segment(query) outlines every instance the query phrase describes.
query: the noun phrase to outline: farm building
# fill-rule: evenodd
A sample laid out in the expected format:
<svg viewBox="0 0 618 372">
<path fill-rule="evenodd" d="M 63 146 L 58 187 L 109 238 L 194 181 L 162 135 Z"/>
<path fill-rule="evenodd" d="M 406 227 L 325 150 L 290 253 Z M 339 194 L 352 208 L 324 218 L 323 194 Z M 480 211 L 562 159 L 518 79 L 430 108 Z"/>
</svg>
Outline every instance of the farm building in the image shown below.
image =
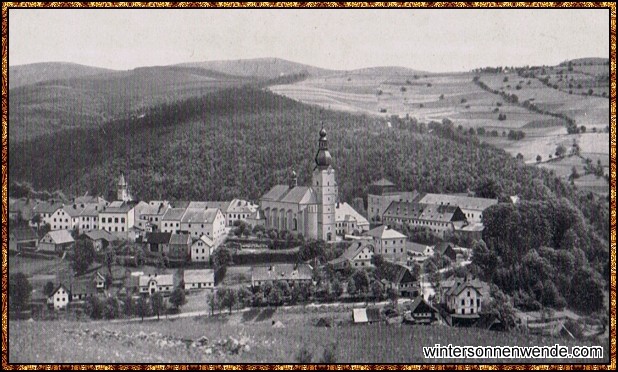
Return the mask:
<svg viewBox="0 0 618 372">
<path fill-rule="evenodd" d="M 429 324 L 437 320 L 438 318 L 439 311 L 426 301 L 422 296 L 417 296 L 410 306 L 409 311 L 412 318 L 415 324 Z"/>
<path fill-rule="evenodd" d="M 329 262 L 336 269 L 342 269 L 348 267 L 360 268 L 373 267 L 371 262 L 375 249 L 371 243 L 364 241 L 358 241 L 351 244 L 340 257 L 334 259 Z"/>
<path fill-rule="evenodd" d="M 61 284 L 61 285 L 57 286 L 50 296 L 48 297 L 47 301 L 48 305 L 52 306 L 56 310 L 66 307 L 70 300 L 70 295 L 68 290 L 65 286 Z"/>
<path fill-rule="evenodd" d="M 392 289 L 396 290 L 401 296 L 410 297 L 414 297 L 419 296 L 420 290 L 417 284 L 416 279 L 409 269 L 401 265 L 385 263 L 389 267 L 382 270 L 385 276 L 381 280 L 385 290 Z"/>
<path fill-rule="evenodd" d="M 275 264 L 277 265 L 252 267 L 252 286 L 257 287 L 268 282 L 272 283 L 281 281 L 285 281 L 289 284 L 298 283 L 311 283 L 313 274 L 311 266 L 304 264 Z"/>
<path fill-rule="evenodd" d="M 94 247 L 96 251 L 100 251 L 107 248 L 111 242 L 118 240 L 115 236 L 108 232 L 104 230 L 91 230 L 93 231 L 88 231 L 83 234 L 86 238 L 92 242 Z"/>
<path fill-rule="evenodd" d="M 32 228 L 26 227 L 24 228 L 17 228 L 10 231 L 8 240 L 9 244 L 9 250 L 17 252 L 24 250 L 35 250 L 38 248 L 39 240 L 37 233 Z"/>
<path fill-rule="evenodd" d="M 214 270 L 210 269 L 201 269 L 197 270 L 184 270 L 184 284 L 185 290 L 192 290 L 207 289 L 214 290 L 215 282 L 215 275 Z"/>
<path fill-rule="evenodd" d="M 355 308 L 352 313 L 353 319 L 353 323 L 358 324 L 367 324 L 365 323 L 371 324 L 381 322 L 382 319 L 378 308 Z"/>
<path fill-rule="evenodd" d="M 149 294 L 151 295 L 158 292 L 165 293 L 169 293 L 173 290 L 174 286 L 174 275 L 170 274 L 155 274 L 151 275 L 143 275 L 139 276 L 138 287 L 139 285 L 139 292 L 145 294 Z"/>
<path fill-rule="evenodd" d="M 58 253 L 66 251 L 70 249 L 74 246 L 74 240 L 71 234 L 68 230 L 57 230 L 48 232 L 40 241 L 39 246 L 39 250 L 44 252 L 51 253 Z"/>
<path fill-rule="evenodd" d="M 482 215 L 483 211 L 493 205 L 499 204 L 497 199 L 478 198 L 467 196 L 440 194 L 426 194 L 420 201 L 420 203 L 444 206 L 456 206 L 460 208 L 463 213 L 465 218 L 471 223 L 482 223 Z"/>
</svg>

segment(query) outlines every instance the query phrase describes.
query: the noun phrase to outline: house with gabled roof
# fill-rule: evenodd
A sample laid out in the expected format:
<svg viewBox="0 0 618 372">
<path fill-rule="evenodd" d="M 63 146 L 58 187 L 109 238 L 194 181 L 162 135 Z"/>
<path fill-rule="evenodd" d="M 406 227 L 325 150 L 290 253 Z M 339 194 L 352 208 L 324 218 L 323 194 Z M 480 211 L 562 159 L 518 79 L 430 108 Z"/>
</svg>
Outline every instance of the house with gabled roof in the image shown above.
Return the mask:
<svg viewBox="0 0 618 372">
<path fill-rule="evenodd" d="M 448 310 L 454 314 L 463 315 L 477 315 L 482 309 L 482 303 L 484 295 L 484 284 L 479 281 L 468 276 L 465 278 L 451 278 L 442 282 L 440 286 L 441 302 L 444 303 Z"/>
<path fill-rule="evenodd" d="M 28 226 L 23 228 L 16 228 L 9 231 L 8 241 L 9 249 L 10 251 L 19 252 L 23 250 L 29 250 L 33 251 L 37 249 L 39 244 L 39 240 L 38 233 Z"/>
<path fill-rule="evenodd" d="M 186 207 L 182 208 L 172 207 L 167 209 L 167 210 L 161 219 L 160 231 L 169 233 L 174 232 L 181 232 L 181 220 L 187 209 Z"/>
<path fill-rule="evenodd" d="M 438 254 L 444 257 L 448 257 L 452 262 L 456 262 L 457 256 L 457 252 L 454 250 L 455 246 L 453 243 L 447 242 L 440 242 L 434 246 L 434 254 Z"/>
<path fill-rule="evenodd" d="M 246 200 L 238 199 L 233 199 L 227 206 L 227 208 L 220 208 L 225 217 L 226 226 L 230 227 L 234 225 L 236 221 L 245 221 L 254 213 L 258 210 L 259 206 L 250 202 Z"/>
<path fill-rule="evenodd" d="M 386 262 L 385 265 L 386 267 L 381 270 L 383 276 L 380 278 L 380 282 L 384 285 L 384 290 L 392 289 L 396 290 L 401 296 L 412 297 L 416 297 L 421 292 L 416 279 L 410 270 L 404 266 Z"/>
<path fill-rule="evenodd" d="M 192 242 L 191 236 L 186 233 L 182 233 L 178 234 L 171 234 L 168 247 L 168 251 L 165 252 L 170 260 L 187 261 L 190 257 L 190 249 Z"/>
<path fill-rule="evenodd" d="M 96 284 L 97 283 L 90 279 L 83 280 L 79 280 L 72 283 L 70 289 L 70 301 L 81 301 L 97 295 L 98 291 Z"/>
<path fill-rule="evenodd" d="M 67 306 L 70 300 L 70 292 L 67 287 L 60 283 L 54 290 L 47 300 L 47 304 L 57 310 L 64 308 Z"/>
<path fill-rule="evenodd" d="M 196 262 L 209 262 L 211 256 L 215 248 L 213 240 L 203 234 L 201 237 L 196 240 L 192 243 L 190 257 L 191 255 L 191 261 Z"/>
<path fill-rule="evenodd" d="M 492 206 L 498 204 L 498 200 L 496 199 L 480 198 L 467 196 L 443 194 L 435 194 L 427 193 L 420 201 L 421 203 L 442 206 L 458 206 L 466 219 L 471 223 L 481 223 L 483 211 Z"/>
<path fill-rule="evenodd" d="M 364 235 L 372 238 L 372 242 L 375 248 L 374 254 L 380 254 L 387 260 L 395 262 L 407 262 L 407 236 L 392 228 L 387 225 L 382 225 L 364 233 Z"/>
<path fill-rule="evenodd" d="M 43 224 L 48 224 L 52 227 L 52 221 L 51 217 L 58 209 L 62 208 L 63 204 L 62 202 L 54 200 L 49 201 L 43 201 L 35 205 L 32 211 L 33 218 L 35 215 L 39 215 Z M 36 223 L 34 223 L 30 218 L 30 227 L 38 227 Z"/>
<path fill-rule="evenodd" d="M 193 270 L 184 270 L 183 278 L 184 284 L 184 289 L 188 291 L 191 290 L 200 290 L 207 289 L 212 291 L 215 287 L 215 274 L 214 270 L 210 269 L 197 269 Z"/>
<path fill-rule="evenodd" d="M 147 252 L 156 253 L 163 253 L 169 251 L 169 245 L 172 233 L 168 232 L 146 232 L 141 242 Z"/>
<path fill-rule="evenodd" d="M 160 231 L 161 229 L 162 218 L 171 206 L 168 201 L 150 201 L 149 203 L 136 206 L 135 217 L 135 225 L 143 231 L 153 232 Z"/>
<path fill-rule="evenodd" d="M 180 225 L 180 231 L 189 233 L 192 238 L 196 239 L 203 235 L 205 235 L 213 240 L 213 241 L 217 247 L 223 241 L 226 233 L 225 218 L 221 210 L 217 208 L 188 207 L 181 218 Z"/>
<path fill-rule="evenodd" d="M 430 324 L 438 319 L 439 311 L 424 299 L 423 296 L 417 296 L 409 307 L 407 313 L 411 316 L 414 323 L 417 324 Z"/>
<path fill-rule="evenodd" d="M 107 248 L 111 243 L 118 240 L 118 238 L 112 234 L 104 230 L 93 230 L 84 232 L 82 235 L 93 243 L 93 245 L 96 251 L 100 251 Z"/>
<path fill-rule="evenodd" d="M 39 242 L 39 251 L 50 253 L 60 253 L 68 250 L 73 248 L 75 242 L 69 230 L 57 230 L 48 232 Z"/>
<path fill-rule="evenodd" d="M 395 185 L 387 179 L 383 178 L 373 182 L 368 186 L 367 207 L 368 220 L 372 223 L 381 223 L 383 220 L 383 215 L 392 202 L 400 201 L 407 201 L 411 202 L 417 200 L 420 194 L 416 191 L 397 191 Z"/>
<path fill-rule="evenodd" d="M 354 209 L 352 206 L 344 202 L 338 202 L 335 206 L 335 226 L 337 235 L 343 236 L 347 235 L 360 234 L 370 229 L 370 225 L 368 220 Z"/>
<path fill-rule="evenodd" d="M 364 241 L 355 241 L 345 250 L 341 256 L 334 259 L 328 262 L 336 269 L 341 269 L 350 267 L 357 268 L 369 268 L 374 266 L 371 261 L 374 254 L 375 248 L 370 242 Z"/>
<path fill-rule="evenodd" d="M 137 203 L 130 201 L 113 201 L 104 210 L 99 213 L 99 229 L 105 230 L 122 239 L 128 239 L 129 235 L 129 230 L 134 226 L 135 218 L 135 210 L 134 208 Z"/>
<path fill-rule="evenodd" d="M 168 294 L 172 292 L 174 288 L 174 274 L 153 274 L 151 275 L 143 275 L 139 276 L 138 285 L 140 293 L 153 295 L 152 294 L 160 292 L 164 294 Z"/>
</svg>

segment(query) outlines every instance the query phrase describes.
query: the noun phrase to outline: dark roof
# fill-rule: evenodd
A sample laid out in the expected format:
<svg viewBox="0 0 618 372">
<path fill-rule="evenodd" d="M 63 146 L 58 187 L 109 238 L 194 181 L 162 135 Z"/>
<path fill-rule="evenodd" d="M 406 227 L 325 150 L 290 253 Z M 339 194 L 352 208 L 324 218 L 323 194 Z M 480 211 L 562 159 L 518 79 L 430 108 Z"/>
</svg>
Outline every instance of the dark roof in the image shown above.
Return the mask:
<svg viewBox="0 0 618 372">
<path fill-rule="evenodd" d="M 421 308 L 428 308 L 437 313 L 438 311 L 421 296 L 417 296 L 410 306 L 410 310 L 413 314 L 415 312 L 418 307 L 422 304 Z"/>
<path fill-rule="evenodd" d="M 144 241 L 145 243 L 156 244 L 166 244 L 170 243 L 172 233 L 152 232 L 148 232 L 145 234 Z"/>
<path fill-rule="evenodd" d="M 383 265 L 387 266 L 381 270 L 384 276 L 382 279 L 395 284 L 401 283 L 405 283 L 414 282 L 414 278 L 410 270 L 403 266 L 389 262 L 384 262 Z"/>
<path fill-rule="evenodd" d="M 14 237 L 16 241 L 25 241 L 38 240 L 38 237 L 37 232 L 30 228 L 19 228 L 11 230 L 10 235 Z"/>
<path fill-rule="evenodd" d="M 442 222 L 462 221 L 466 219 L 465 215 L 458 206 L 449 205 L 432 205 L 428 204 L 418 219 L 424 220 Z"/>
<path fill-rule="evenodd" d="M 105 230 L 100 230 L 96 229 L 98 230 L 93 230 L 85 232 L 84 235 L 88 237 L 89 239 L 94 240 L 105 240 L 109 242 L 115 241 L 118 240 L 114 235 L 110 233 Z"/>
<path fill-rule="evenodd" d="M 386 210 L 383 215 L 383 217 L 409 218 L 418 219 L 421 215 L 426 207 L 426 205 L 420 203 L 404 201 L 393 201 Z"/>
<path fill-rule="evenodd" d="M 421 202 L 429 204 L 458 206 L 463 209 L 483 211 L 489 207 L 498 203 L 498 199 L 490 199 L 456 195 L 436 194 L 426 194 L 421 200 Z"/>
<path fill-rule="evenodd" d="M 169 244 L 174 244 L 178 245 L 182 244 L 183 245 L 191 244 L 191 239 L 190 234 L 184 234 L 180 233 L 182 234 L 171 234 L 169 241 Z"/>
<path fill-rule="evenodd" d="M 368 321 L 373 322 L 379 321 L 382 319 L 380 313 L 380 309 L 378 308 L 367 308 L 366 310 Z"/>
<path fill-rule="evenodd" d="M 105 210 L 100 212 L 101 213 L 126 213 L 133 209 L 135 205 L 134 203 L 130 203 L 122 201 L 115 201 L 111 203 L 110 203 Z"/>
<path fill-rule="evenodd" d="M 434 252 L 443 255 L 450 249 L 451 250 L 453 250 L 454 246 L 452 243 L 446 242 L 441 242 L 437 244 L 436 244 L 434 248 Z"/>
</svg>

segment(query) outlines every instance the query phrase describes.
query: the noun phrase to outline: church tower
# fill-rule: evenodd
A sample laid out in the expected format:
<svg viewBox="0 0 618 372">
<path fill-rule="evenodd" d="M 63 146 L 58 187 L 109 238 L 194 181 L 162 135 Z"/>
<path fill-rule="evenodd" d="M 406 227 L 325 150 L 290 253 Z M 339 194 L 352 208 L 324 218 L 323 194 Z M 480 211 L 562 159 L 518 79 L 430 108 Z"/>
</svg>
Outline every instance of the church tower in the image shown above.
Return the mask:
<svg viewBox="0 0 618 372">
<path fill-rule="evenodd" d="M 117 186 L 118 186 L 117 191 L 117 200 L 120 201 L 130 201 L 131 199 L 130 194 L 129 196 L 128 186 L 124 177 L 125 176 L 122 172 L 119 178 Z"/>
<path fill-rule="evenodd" d="M 335 172 L 331 165 L 332 158 L 328 150 L 328 142 L 326 137 L 327 133 L 323 127 L 319 133 L 319 147 L 315 159 L 316 165 L 313 172 L 312 181 L 312 187 L 316 194 L 317 198 L 317 207 L 318 231 L 317 238 L 326 241 L 334 241 L 336 236 L 335 221 L 335 206 L 338 195 L 338 189 L 335 177 Z"/>
</svg>

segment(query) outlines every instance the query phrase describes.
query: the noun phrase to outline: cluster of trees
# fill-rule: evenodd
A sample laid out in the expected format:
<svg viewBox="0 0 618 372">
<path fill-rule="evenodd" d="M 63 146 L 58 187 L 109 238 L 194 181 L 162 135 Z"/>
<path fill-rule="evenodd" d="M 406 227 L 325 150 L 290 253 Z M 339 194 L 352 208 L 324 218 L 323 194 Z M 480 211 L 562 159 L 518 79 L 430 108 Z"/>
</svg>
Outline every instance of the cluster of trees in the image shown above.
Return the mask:
<svg viewBox="0 0 618 372">
<path fill-rule="evenodd" d="M 525 136 L 525 132 L 520 130 L 509 130 L 508 137 L 509 140 L 520 140 L 524 138 Z"/>
<path fill-rule="evenodd" d="M 86 300 L 84 311 L 91 319 L 115 319 L 124 317 L 128 318 L 136 316 L 140 317 L 142 320 L 146 317 L 156 315 L 159 320 L 161 315 L 166 314 L 170 311 L 179 311 L 182 306 L 187 303 L 185 292 L 181 285 L 172 291 L 167 301 L 165 299 L 162 294 L 158 292 L 148 296 L 141 296 L 136 300 L 130 295 L 118 297 L 109 297 L 102 299 L 96 296 L 90 297 Z"/>
<path fill-rule="evenodd" d="M 503 203 L 490 207 L 484 212 L 483 219 L 485 227 L 482 240 L 473 247 L 473 263 L 480 268 L 479 273 L 484 279 L 494 283 L 504 292 L 513 296 L 516 305 L 529 308 L 539 308 L 543 306 L 562 308 L 567 305 L 581 311 L 592 312 L 602 309 L 603 304 L 603 291 L 606 285 L 600 273 L 606 271 L 609 255 L 604 242 L 595 232 L 588 229 L 581 213 L 565 198 L 558 201 L 522 201 L 516 205 Z"/>
</svg>

